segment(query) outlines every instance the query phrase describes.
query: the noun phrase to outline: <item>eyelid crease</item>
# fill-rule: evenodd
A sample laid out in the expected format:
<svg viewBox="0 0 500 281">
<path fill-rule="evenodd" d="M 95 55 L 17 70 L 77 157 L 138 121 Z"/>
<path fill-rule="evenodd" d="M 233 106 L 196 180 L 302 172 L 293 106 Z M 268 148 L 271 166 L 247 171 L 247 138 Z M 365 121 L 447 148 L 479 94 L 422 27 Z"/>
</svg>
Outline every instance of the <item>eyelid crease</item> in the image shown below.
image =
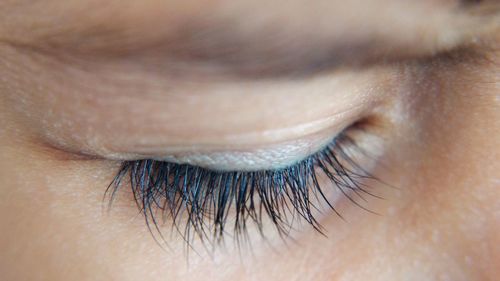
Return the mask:
<svg viewBox="0 0 500 281">
<path fill-rule="evenodd" d="M 248 132 L 241 134 L 229 135 L 224 135 L 218 134 L 214 136 L 202 137 L 198 137 L 193 144 L 186 145 L 186 141 L 182 139 L 176 140 L 174 136 L 169 136 L 169 143 L 178 143 L 178 145 L 172 144 L 165 148 L 162 141 L 151 142 L 151 139 L 144 139 L 137 143 L 130 149 L 139 155 L 144 154 L 148 156 L 154 156 L 162 151 L 166 153 L 173 153 L 180 154 L 186 151 L 217 152 L 226 151 L 247 151 L 255 149 L 265 149 L 274 146 L 286 145 L 288 143 L 304 140 L 309 140 L 310 143 L 324 142 L 325 139 L 330 139 L 334 136 L 339 133 L 350 124 L 365 117 L 361 115 L 361 111 L 366 108 L 366 104 L 356 104 L 347 109 L 317 120 L 293 126 L 269 130 Z"/>
</svg>

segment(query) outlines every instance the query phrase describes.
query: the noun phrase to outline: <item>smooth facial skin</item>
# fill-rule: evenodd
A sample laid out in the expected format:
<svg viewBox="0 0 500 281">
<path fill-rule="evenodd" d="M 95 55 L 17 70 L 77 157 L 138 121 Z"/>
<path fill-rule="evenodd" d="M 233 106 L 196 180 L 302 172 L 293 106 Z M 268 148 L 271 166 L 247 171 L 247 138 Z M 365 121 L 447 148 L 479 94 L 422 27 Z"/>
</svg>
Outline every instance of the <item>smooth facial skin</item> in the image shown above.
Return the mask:
<svg viewBox="0 0 500 281">
<path fill-rule="evenodd" d="M 498 1 L 409 0 L 335 1 L 288 0 L 284 1 L 207 1 L 149 0 L 145 1 L 47 0 L 5 0 L 0 3 L 0 280 L 6 280 L 477 280 L 495 280 L 500 274 L 500 8 Z M 152 237 L 129 191 L 119 192 L 109 213 L 102 197 L 122 161 L 151 158 L 221 170 L 254 170 L 284 167 L 320 150 L 329 140 L 359 120 L 366 124 L 366 132 L 353 135 L 357 145 L 371 156 L 356 159 L 382 182 L 369 181 L 370 189 L 377 197 L 367 197 L 361 208 L 337 193 L 330 182 L 324 187 L 342 218 L 326 207 L 316 214 L 327 235 L 323 236 L 305 223 L 296 222 L 294 233 L 282 240 L 268 221 L 264 240 L 253 226 L 248 229 L 252 244 L 238 249 L 230 236 L 210 254 L 196 240 L 188 252 L 184 241 L 167 221 L 159 226 L 167 241 L 161 248 Z"/>
</svg>

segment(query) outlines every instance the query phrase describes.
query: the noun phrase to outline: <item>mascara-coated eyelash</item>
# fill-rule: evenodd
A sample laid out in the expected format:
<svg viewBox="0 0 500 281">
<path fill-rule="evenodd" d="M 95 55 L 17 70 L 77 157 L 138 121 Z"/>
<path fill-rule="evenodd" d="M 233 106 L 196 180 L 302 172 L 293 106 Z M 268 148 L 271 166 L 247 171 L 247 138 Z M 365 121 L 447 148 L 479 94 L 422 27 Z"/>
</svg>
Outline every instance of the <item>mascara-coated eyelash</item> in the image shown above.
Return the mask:
<svg viewBox="0 0 500 281">
<path fill-rule="evenodd" d="M 320 177 L 327 180 L 327 185 L 337 189 L 353 203 L 363 208 L 354 196 L 364 199 L 363 194 L 372 195 L 363 183 L 364 179 L 373 178 L 354 161 L 349 152 L 357 149 L 355 142 L 345 132 L 338 136 L 324 149 L 291 166 L 276 170 L 248 171 L 217 171 L 195 166 L 154 160 L 125 161 L 105 193 L 110 199 L 110 206 L 117 191 L 124 185 L 128 185 L 131 189 L 137 205 L 145 217 L 147 226 L 162 236 L 159 224 L 171 219 L 173 226 L 188 242 L 197 235 L 202 241 L 220 238 L 226 233 L 229 217 L 237 238 L 246 231 L 249 222 L 253 222 L 263 234 L 263 222 L 266 217 L 274 224 L 280 235 L 287 235 L 292 228 L 292 223 L 298 215 L 320 233 L 323 229 L 313 213 L 318 209 L 317 203 L 323 200 L 337 215 L 341 216 L 330 201 L 321 183 Z"/>
</svg>

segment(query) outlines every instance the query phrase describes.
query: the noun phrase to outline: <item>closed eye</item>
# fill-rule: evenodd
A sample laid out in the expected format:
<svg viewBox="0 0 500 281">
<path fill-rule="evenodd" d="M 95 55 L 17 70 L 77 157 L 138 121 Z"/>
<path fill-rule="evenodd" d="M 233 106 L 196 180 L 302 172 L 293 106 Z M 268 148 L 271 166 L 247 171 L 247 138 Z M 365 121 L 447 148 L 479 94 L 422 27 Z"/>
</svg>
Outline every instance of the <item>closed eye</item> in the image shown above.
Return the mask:
<svg viewBox="0 0 500 281">
<path fill-rule="evenodd" d="M 131 190 L 138 207 L 145 217 L 148 226 L 156 238 L 163 238 L 161 225 L 169 222 L 189 242 L 198 237 L 201 241 L 218 241 L 230 232 L 239 239 L 244 238 L 247 226 L 253 224 L 262 232 L 266 221 L 270 222 L 281 236 L 287 236 L 293 230 L 295 221 L 299 219 L 306 222 L 319 232 L 324 232 L 317 214 L 323 211 L 320 206 L 327 206 L 341 217 L 335 206 L 338 200 L 345 199 L 362 208 L 367 196 L 376 196 L 366 183 L 374 179 L 367 170 L 358 162 L 360 152 L 355 140 L 350 136 L 353 130 L 363 134 L 368 134 L 365 129 L 355 126 L 347 129 L 336 137 L 323 149 L 289 166 L 277 169 L 246 171 L 219 171 L 186 164 L 181 164 L 148 159 L 123 162 L 121 167 L 106 193 L 110 206 L 118 191 L 128 186 Z"/>
</svg>

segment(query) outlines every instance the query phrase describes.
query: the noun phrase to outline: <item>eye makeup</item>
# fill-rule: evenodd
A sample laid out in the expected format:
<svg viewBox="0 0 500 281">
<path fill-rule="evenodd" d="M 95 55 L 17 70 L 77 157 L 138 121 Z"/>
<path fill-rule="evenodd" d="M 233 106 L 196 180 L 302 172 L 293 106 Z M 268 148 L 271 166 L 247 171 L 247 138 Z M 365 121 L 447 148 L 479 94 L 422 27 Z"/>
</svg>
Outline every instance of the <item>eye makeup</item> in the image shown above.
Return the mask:
<svg viewBox="0 0 500 281">
<path fill-rule="evenodd" d="M 353 125 L 342 132 L 321 150 L 289 166 L 274 169 L 252 170 L 243 171 L 215 170 L 188 164 L 182 164 L 148 159 L 123 162 L 121 167 L 106 193 L 110 206 L 118 191 L 124 188 L 130 188 L 138 207 L 145 217 L 148 226 L 155 237 L 162 237 L 162 225 L 169 222 L 188 243 L 196 238 L 211 242 L 222 239 L 226 234 L 231 233 L 238 239 L 244 237 L 248 225 L 254 224 L 264 236 L 263 226 L 266 221 L 270 221 L 281 236 L 288 236 L 294 227 L 294 221 L 304 220 L 319 232 L 324 232 L 317 216 L 322 205 L 328 206 L 340 216 L 335 207 L 336 202 L 343 197 L 362 208 L 366 196 L 374 196 L 367 182 L 375 179 L 357 161 L 362 150 L 351 136 L 353 132 L 367 134 L 364 127 Z"/>
</svg>

